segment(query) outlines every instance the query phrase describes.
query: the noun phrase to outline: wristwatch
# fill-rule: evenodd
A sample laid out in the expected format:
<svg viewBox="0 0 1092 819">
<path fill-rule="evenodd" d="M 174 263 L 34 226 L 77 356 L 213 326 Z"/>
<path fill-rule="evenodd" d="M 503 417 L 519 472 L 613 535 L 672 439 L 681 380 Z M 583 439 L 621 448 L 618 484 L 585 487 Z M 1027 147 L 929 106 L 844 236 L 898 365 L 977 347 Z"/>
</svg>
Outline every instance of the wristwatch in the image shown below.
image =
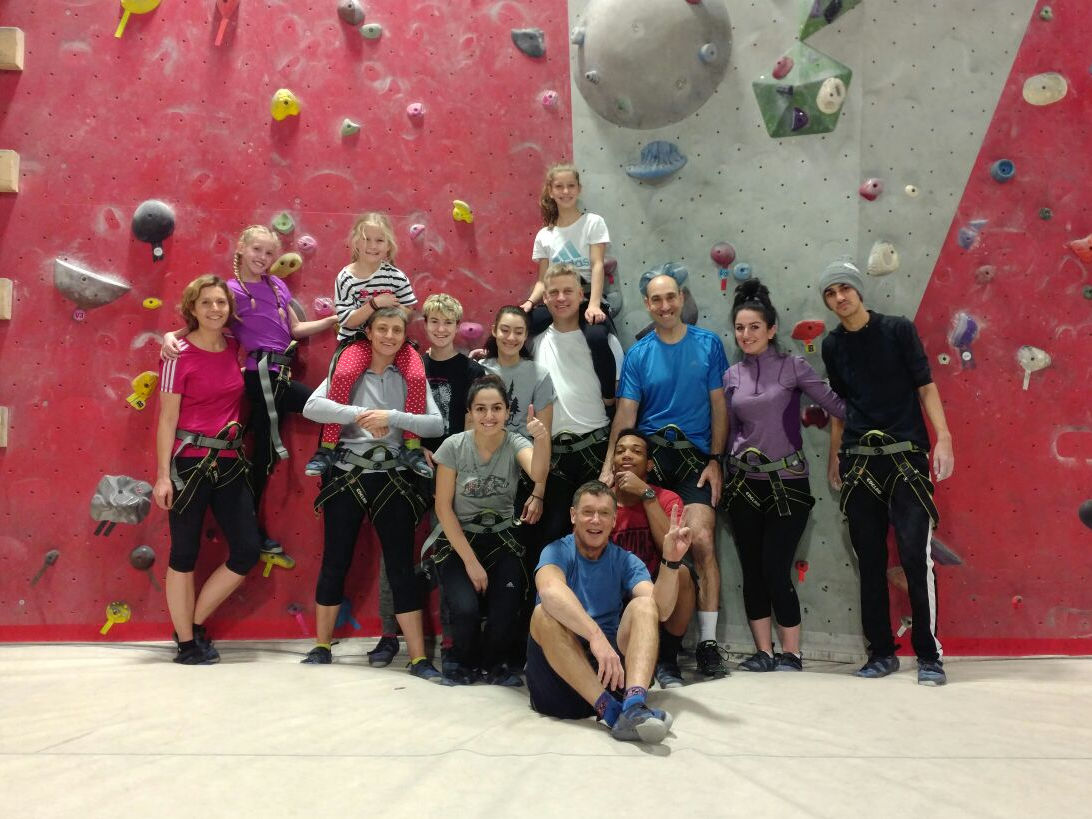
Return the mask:
<svg viewBox="0 0 1092 819">
<path fill-rule="evenodd" d="M 682 564 L 681 560 L 670 561 L 665 559 L 666 558 L 661 557 L 661 565 L 662 565 L 670 569 L 679 569 Z"/>
<path fill-rule="evenodd" d="M 653 489 L 650 487 L 643 491 L 641 496 L 643 500 L 648 501 L 656 499 L 656 495 Z"/>
</svg>

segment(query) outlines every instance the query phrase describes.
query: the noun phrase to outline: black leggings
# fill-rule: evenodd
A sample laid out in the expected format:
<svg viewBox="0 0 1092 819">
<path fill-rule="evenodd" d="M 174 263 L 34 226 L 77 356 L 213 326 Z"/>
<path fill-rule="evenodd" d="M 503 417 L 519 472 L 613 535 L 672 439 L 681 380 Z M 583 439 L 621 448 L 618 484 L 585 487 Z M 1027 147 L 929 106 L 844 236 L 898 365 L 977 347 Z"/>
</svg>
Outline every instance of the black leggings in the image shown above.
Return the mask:
<svg viewBox="0 0 1092 819">
<path fill-rule="evenodd" d="M 795 551 L 809 519 L 811 508 L 795 502 L 789 502 L 790 516 L 781 518 L 775 506 L 764 512 L 757 511 L 741 494 L 736 494 L 729 503 L 728 514 L 742 569 L 743 591 L 746 614 L 749 620 L 761 620 L 771 616 L 771 604 L 778 624 L 787 628 L 799 625 L 801 621 L 799 601 L 791 577 Z M 757 497 L 764 501 L 771 496 L 770 480 L 748 480 L 747 485 Z M 810 495 L 809 480 L 805 478 L 783 479 L 784 486 Z"/>
<path fill-rule="evenodd" d="M 250 450 L 253 454 L 251 477 L 255 509 L 259 507 L 266 485 L 277 461 L 272 444 L 270 422 L 258 372 L 249 370 L 244 372 L 244 383 L 246 395 L 251 405 L 251 412 L 248 426 L 253 436 Z M 274 382 L 275 405 L 279 420 L 283 421 L 285 415 L 291 413 L 301 413 L 313 390 L 295 381 L 279 386 Z M 270 373 L 275 380 L 277 374 Z"/>
<path fill-rule="evenodd" d="M 617 364 L 608 339 L 614 325 L 608 314 L 606 322 L 599 324 L 589 324 L 583 316 L 588 304 L 586 300 L 580 304 L 579 321 L 581 330 L 590 349 L 593 367 L 600 384 L 602 397 L 606 400 L 614 400 L 617 371 Z M 542 332 L 552 323 L 552 318 L 545 304 L 538 304 L 532 311 L 530 319 L 532 337 Z"/>
<path fill-rule="evenodd" d="M 526 595 L 527 577 L 521 558 L 513 553 L 496 535 L 480 534 L 474 540 L 475 549 L 488 575 L 487 590 L 482 596 L 478 594 L 469 578 L 462 559 L 457 553 L 452 553 L 437 566 L 442 599 L 448 614 L 448 627 L 454 641 L 447 658 L 466 666 L 490 669 L 501 663 L 514 664 L 516 646 L 526 638 L 526 630 L 521 630 L 519 614 Z M 483 603 L 486 620 L 483 640 L 479 640 Z M 493 554 L 483 561 L 480 555 Z"/>
<path fill-rule="evenodd" d="M 416 611 L 422 609 L 422 592 L 413 567 L 414 538 L 416 519 L 410 502 L 396 493 L 371 522 L 380 543 L 387 577 L 393 593 L 395 614 Z M 324 550 L 316 591 L 316 604 L 328 606 L 340 605 L 344 598 L 344 582 L 350 568 L 360 529 L 366 514 L 350 491 L 343 491 L 328 499 L 323 506 L 324 526 Z M 390 479 L 385 471 L 363 475 L 360 480 L 368 498 L 377 497 Z"/>
<path fill-rule="evenodd" d="M 182 512 L 169 511 L 169 527 L 171 538 L 169 567 L 178 572 L 193 572 L 197 561 L 206 510 L 210 507 L 228 543 L 227 567 L 236 574 L 244 575 L 259 561 L 259 535 L 251 492 L 245 473 L 241 473 L 226 485 L 214 486 L 210 480 L 200 482 L 191 500 Z M 196 465 L 202 459 L 183 457 L 175 460 L 178 470 L 184 471 Z"/>
</svg>

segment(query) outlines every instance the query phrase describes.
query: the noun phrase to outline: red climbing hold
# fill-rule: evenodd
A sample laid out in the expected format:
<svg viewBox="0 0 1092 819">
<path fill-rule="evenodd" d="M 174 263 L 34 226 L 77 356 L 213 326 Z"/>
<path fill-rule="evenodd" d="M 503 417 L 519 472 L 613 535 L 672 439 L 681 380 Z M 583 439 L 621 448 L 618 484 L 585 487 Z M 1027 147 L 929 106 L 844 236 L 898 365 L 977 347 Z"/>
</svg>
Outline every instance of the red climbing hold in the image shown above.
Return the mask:
<svg viewBox="0 0 1092 819">
<path fill-rule="evenodd" d="M 818 320 L 805 320 L 797 323 L 794 327 L 791 336 L 792 338 L 803 342 L 807 353 L 815 353 L 815 341 L 825 330 L 825 322 Z"/>
</svg>

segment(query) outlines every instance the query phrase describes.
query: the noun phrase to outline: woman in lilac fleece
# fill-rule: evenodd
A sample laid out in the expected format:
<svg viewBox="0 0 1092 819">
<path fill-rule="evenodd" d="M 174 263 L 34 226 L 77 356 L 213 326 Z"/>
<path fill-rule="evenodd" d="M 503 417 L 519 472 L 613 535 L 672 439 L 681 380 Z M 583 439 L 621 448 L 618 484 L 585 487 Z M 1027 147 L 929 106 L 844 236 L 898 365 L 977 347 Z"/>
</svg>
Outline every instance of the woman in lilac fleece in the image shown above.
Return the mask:
<svg viewBox="0 0 1092 819">
<path fill-rule="evenodd" d="M 806 525 L 815 499 L 810 495 L 807 466 L 802 449 L 800 397 L 802 392 L 836 418 L 844 418 L 845 404 L 802 357 L 782 352 L 776 338 L 777 314 L 770 301 L 768 289 L 755 278 L 737 286 L 732 310 L 735 337 L 745 359 L 729 368 L 722 378 L 730 422 L 728 454 L 725 465 L 726 484 L 723 497 L 742 567 L 745 608 L 757 651 L 739 667 L 748 671 L 801 671 L 800 632 L 800 605 L 790 576 L 796 547 Z M 771 611 L 776 618 L 781 653 L 773 654 Z"/>
</svg>

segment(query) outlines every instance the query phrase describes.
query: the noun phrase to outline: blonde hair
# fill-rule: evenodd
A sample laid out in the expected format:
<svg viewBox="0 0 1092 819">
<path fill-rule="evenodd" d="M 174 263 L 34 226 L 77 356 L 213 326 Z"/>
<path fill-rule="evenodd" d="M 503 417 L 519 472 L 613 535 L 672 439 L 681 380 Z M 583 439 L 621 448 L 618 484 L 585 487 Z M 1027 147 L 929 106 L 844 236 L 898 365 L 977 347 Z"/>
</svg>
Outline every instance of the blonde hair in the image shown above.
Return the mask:
<svg viewBox="0 0 1092 819">
<path fill-rule="evenodd" d="M 438 313 L 449 319 L 460 322 L 463 316 L 463 308 L 460 302 L 451 295 L 444 293 L 439 293 L 428 296 L 422 307 L 422 314 L 425 318 L 433 314 Z"/>
<path fill-rule="evenodd" d="M 194 312 L 194 308 L 202 290 L 209 287 L 219 287 L 226 295 L 229 305 L 229 321 L 237 320 L 236 305 L 233 294 L 225 281 L 217 275 L 208 274 L 197 277 L 183 289 L 180 312 L 190 332 L 198 330 L 199 324 Z"/>
<path fill-rule="evenodd" d="M 243 291 L 249 297 L 252 309 L 256 309 L 256 301 L 240 275 L 242 255 L 241 249 L 246 243 L 260 235 L 264 238 L 272 240 L 276 244 L 278 251 L 283 249 L 280 238 L 277 233 L 267 226 L 255 224 L 244 229 L 237 242 L 236 251 L 233 257 L 233 271 L 235 279 Z M 284 317 L 284 311 L 281 296 L 278 287 L 272 286 L 278 310 Z"/>
<path fill-rule="evenodd" d="M 377 212 L 366 212 L 357 218 L 350 232 L 347 241 L 352 251 L 352 261 L 356 262 L 359 258 L 358 252 L 352 247 L 354 242 L 363 236 L 363 228 L 367 226 L 375 227 L 382 230 L 388 243 L 387 260 L 393 264 L 397 251 L 397 244 L 394 234 L 393 228 L 389 219 L 385 214 Z"/>
<path fill-rule="evenodd" d="M 572 265 L 567 263 L 557 263 L 549 266 L 542 277 L 542 283 L 546 288 L 553 279 L 563 276 L 571 276 L 576 278 L 578 286 L 579 287 L 581 283 L 580 275 Z"/>
<path fill-rule="evenodd" d="M 544 226 L 553 227 L 557 225 L 559 214 L 557 205 L 550 195 L 552 184 L 557 174 L 565 172 L 572 173 L 580 186 L 580 177 L 578 169 L 572 163 L 557 163 L 548 167 L 540 199 L 540 208 Z"/>
</svg>

